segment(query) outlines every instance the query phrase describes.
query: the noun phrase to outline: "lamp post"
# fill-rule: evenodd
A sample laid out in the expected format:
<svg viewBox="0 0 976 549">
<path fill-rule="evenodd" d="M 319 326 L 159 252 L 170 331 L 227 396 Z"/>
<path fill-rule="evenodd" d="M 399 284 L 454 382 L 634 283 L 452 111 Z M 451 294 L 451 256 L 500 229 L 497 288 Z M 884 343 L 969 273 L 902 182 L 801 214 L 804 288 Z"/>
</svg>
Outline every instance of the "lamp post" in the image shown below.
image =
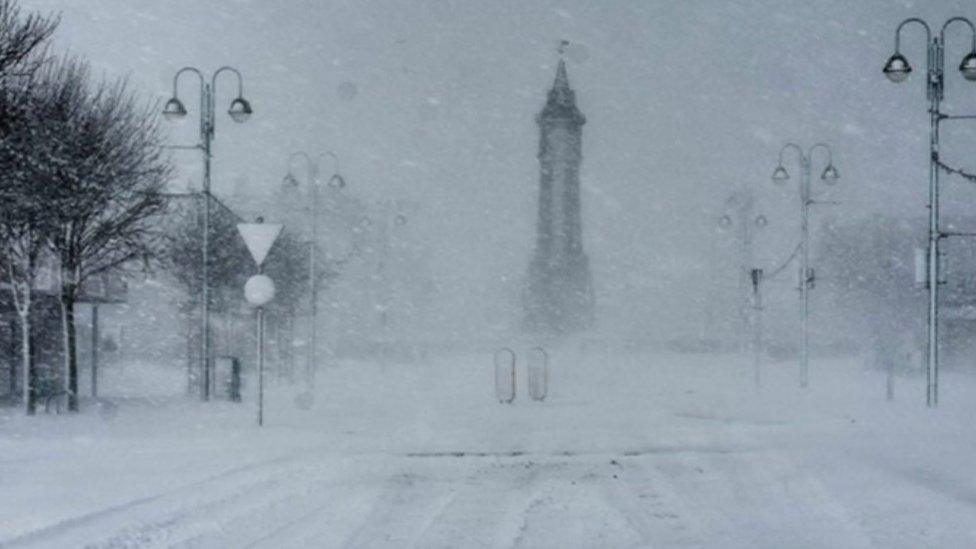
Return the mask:
<svg viewBox="0 0 976 549">
<path fill-rule="evenodd" d="M 922 26 L 926 32 L 927 56 L 926 96 L 929 102 L 930 126 L 929 183 L 929 214 L 927 267 L 928 307 L 927 334 L 926 401 L 928 406 L 935 407 L 938 402 L 938 370 L 939 366 L 938 333 L 940 266 L 939 247 L 941 238 L 947 235 L 941 231 L 939 205 L 939 129 L 942 119 L 975 118 L 971 116 L 949 116 L 940 111 L 941 102 L 944 96 L 944 76 L 945 63 L 944 54 L 946 29 L 954 22 L 965 23 L 970 29 L 972 37 L 971 51 L 960 61 L 959 70 L 967 81 L 976 81 L 976 28 L 971 21 L 963 17 L 952 17 L 944 23 L 938 36 L 934 36 L 928 24 L 920 18 L 909 18 L 899 24 L 895 33 L 895 51 L 883 68 L 884 75 L 892 82 L 899 83 L 907 79 L 912 69 L 906 58 L 900 53 L 900 37 L 903 28 L 912 22 Z"/>
<path fill-rule="evenodd" d="M 408 216 L 402 212 L 392 213 L 391 209 L 397 208 L 396 203 L 387 201 L 381 208 L 381 214 L 376 216 L 364 216 L 360 223 L 364 226 L 369 227 L 376 225 L 375 229 L 378 242 L 378 255 L 375 273 L 380 288 L 373 290 L 373 295 L 377 302 L 376 307 L 379 313 L 380 328 L 383 334 L 382 360 L 385 365 L 389 353 L 390 339 L 390 317 L 389 312 L 392 300 L 388 264 L 391 260 L 392 237 L 390 227 L 391 222 L 396 226 L 396 232 L 408 224 Z"/>
<path fill-rule="evenodd" d="M 718 219 L 718 227 L 724 231 L 734 228 L 740 263 L 737 265 L 739 298 L 738 311 L 740 322 L 740 331 L 738 339 L 742 344 L 743 351 L 749 345 L 745 343 L 749 326 L 749 311 L 751 304 L 748 279 L 749 275 L 749 269 L 753 263 L 753 238 L 756 231 L 761 230 L 768 224 L 767 218 L 761 214 L 753 215 L 755 208 L 756 198 L 751 188 L 744 188 L 734 192 L 725 202 L 726 213 Z"/>
<path fill-rule="evenodd" d="M 762 270 L 753 268 L 753 237 L 756 231 L 764 229 L 768 224 L 767 218 L 761 213 L 753 216 L 756 201 L 753 192 L 749 189 L 736 192 L 726 200 L 726 208 L 734 209 L 735 219 L 728 213 L 719 218 L 718 224 L 721 229 L 726 230 L 733 227 L 737 230 L 736 234 L 740 247 L 740 263 L 737 267 L 740 296 L 739 311 L 741 331 L 740 338 L 743 352 L 751 347 L 754 365 L 754 381 L 758 390 L 760 382 L 762 329 L 761 320 L 761 304 L 756 270 L 761 274 Z M 747 341 L 750 326 L 752 333 L 751 340 Z M 748 291 L 751 283 L 752 292 Z"/>
<path fill-rule="evenodd" d="M 300 151 L 290 154 L 288 161 L 287 172 L 282 185 L 297 188 L 301 185 L 293 173 L 292 167 L 294 159 L 299 158 L 305 160 L 306 174 L 306 185 L 309 194 L 310 208 L 309 220 L 310 226 L 309 263 L 309 284 L 310 306 L 309 326 L 306 373 L 306 379 L 310 387 L 314 384 L 317 344 L 317 267 L 316 248 L 318 240 L 318 218 L 319 214 L 318 189 L 318 178 L 321 159 L 325 156 L 329 156 L 333 159 L 335 166 L 334 173 L 327 184 L 334 190 L 342 190 L 345 186 L 345 181 L 339 172 L 339 160 L 335 153 L 328 151 L 313 158 L 308 153 Z"/>
<path fill-rule="evenodd" d="M 808 386 L 809 335 L 808 331 L 809 309 L 809 292 L 814 282 L 814 272 L 809 266 L 809 207 L 814 204 L 825 204 L 829 202 L 814 201 L 811 197 L 811 170 L 813 153 L 820 148 L 827 154 L 827 165 L 821 175 L 821 181 L 830 186 L 839 179 L 839 173 L 832 163 L 832 153 L 830 147 L 823 143 L 815 144 L 805 153 L 799 145 L 788 143 L 780 150 L 778 164 L 772 175 L 773 182 L 779 185 L 783 184 L 789 179 L 789 175 L 783 164 L 783 154 L 788 150 L 795 150 L 801 169 L 801 180 L 799 186 L 799 195 L 801 208 L 799 289 L 801 294 L 801 343 L 799 373 L 799 385 L 804 388 Z"/>
<path fill-rule="evenodd" d="M 233 67 L 225 66 L 215 71 L 208 82 L 203 73 L 195 67 L 184 67 L 177 71 L 173 79 L 173 97 L 166 102 L 162 114 L 169 120 L 174 121 L 184 118 L 189 113 L 178 95 L 179 78 L 185 73 L 192 72 L 198 76 L 200 83 L 200 143 L 192 146 L 175 148 L 198 149 L 202 151 L 204 163 L 203 188 L 204 206 L 202 248 L 202 359 L 203 381 L 202 399 L 209 400 L 211 391 L 212 378 L 210 334 L 209 285 L 209 240 L 211 209 L 211 173 L 212 143 L 215 133 L 215 121 L 216 83 L 219 75 L 225 72 L 231 72 L 237 77 L 238 89 L 237 96 L 230 104 L 228 115 L 237 123 L 246 122 L 253 112 L 250 104 L 243 96 L 243 80 L 239 71 Z"/>
</svg>

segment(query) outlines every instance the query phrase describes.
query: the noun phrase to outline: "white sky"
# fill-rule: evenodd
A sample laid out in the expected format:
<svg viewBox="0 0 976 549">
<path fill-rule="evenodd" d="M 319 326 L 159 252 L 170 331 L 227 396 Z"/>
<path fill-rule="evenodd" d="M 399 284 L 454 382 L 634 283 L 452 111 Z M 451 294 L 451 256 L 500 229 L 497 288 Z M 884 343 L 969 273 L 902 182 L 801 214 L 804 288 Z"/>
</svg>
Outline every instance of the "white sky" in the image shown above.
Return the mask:
<svg viewBox="0 0 976 549">
<path fill-rule="evenodd" d="M 917 70 L 907 84 L 896 86 L 884 80 L 880 69 L 892 49 L 894 27 L 905 17 L 920 15 L 936 25 L 956 14 L 976 15 L 971 0 L 895 1 L 477 2 L 413 2 L 208 0 L 23 0 L 23 8 L 64 13 L 56 43 L 84 56 L 109 76 L 129 75 L 135 87 L 164 102 L 175 70 L 188 63 L 209 71 L 227 63 L 241 69 L 255 116 L 240 127 L 223 115 L 236 87 L 232 79 L 221 80 L 213 191 L 224 196 L 239 182 L 255 193 L 278 187 L 289 151 L 335 150 L 352 192 L 367 197 L 394 196 L 419 201 L 423 207 L 410 228 L 434 247 L 434 269 L 456 308 L 503 275 L 521 279 L 533 239 L 537 169 L 535 117 L 553 76 L 556 44 L 564 38 L 580 45 L 569 62 L 569 76 L 588 121 L 584 129 L 584 232 L 603 312 L 617 319 L 611 325 L 649 318 L 668 323 L 669 296 L 707 279 L 708 238 L 731 186 L 755 185 L 770 225 L 758 256 L 770 264 L 791 249 L 797 225 L 795 187 L 774 190 L 768 180 L 782 142 L 831 142 L 843 179 L 830 196 L 844 202 L 830 214 L 842 219 L 879 211 L 924 215 L 928 125 L 922 80 L 924 45 L 917 28 L 905 35 L 903 50 Z M 976 111 L 976 86 L 964 83 L 955 70 L 969 43 L 963 27 L 951 29 L 948 56 L 947 108 Z M 974 171 L 972 131 L 961 130 L 946 137 L 945 157 Z M 180 186 L 199 179 L 198 156 L 181 152 Z M 946 185 L 946 200 L 965 206 L 976 194 L 957 183 Z M 193 143 L 197 121 L 192 118 L 173 130 L 174 141 Z M 186 78 L 180 94 L 195 115 L 196 84 Z M 344 100 L 337 91 L 344 82 L 356 85 L 356 97 Z"/>
</svg>

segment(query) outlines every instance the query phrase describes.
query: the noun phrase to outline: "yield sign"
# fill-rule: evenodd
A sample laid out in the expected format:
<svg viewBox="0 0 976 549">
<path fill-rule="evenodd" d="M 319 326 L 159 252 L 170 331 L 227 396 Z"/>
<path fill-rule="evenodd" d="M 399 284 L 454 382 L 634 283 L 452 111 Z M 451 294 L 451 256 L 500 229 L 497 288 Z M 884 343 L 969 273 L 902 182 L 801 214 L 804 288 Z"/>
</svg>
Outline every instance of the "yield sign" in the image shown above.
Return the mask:
<svg viewBox="0 0 976 549">
<path fill-rule="evenodd" d="M 282 229 L 282 224 L 264 223 L 241 223 L 236 225 L 239 232 L 258 267 L 261 266 L 277 237 Z"/>
</svg>

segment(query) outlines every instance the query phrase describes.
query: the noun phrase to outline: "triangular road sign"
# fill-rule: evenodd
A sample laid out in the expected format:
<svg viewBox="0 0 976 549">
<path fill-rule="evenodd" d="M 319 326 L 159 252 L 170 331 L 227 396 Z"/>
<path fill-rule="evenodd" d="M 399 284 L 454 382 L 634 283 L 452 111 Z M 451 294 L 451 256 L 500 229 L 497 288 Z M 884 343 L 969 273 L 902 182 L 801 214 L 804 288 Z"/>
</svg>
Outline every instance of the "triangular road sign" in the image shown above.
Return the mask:
<svg viewBox="0 0 976 549">
<path fill-rule="evenodd" d="M 241 223 L 236 226 L 258 267 L 260 267 L 265 259 L 275 241 L 282 229 L 283 224 L 265 223 Z"/>
</svg>

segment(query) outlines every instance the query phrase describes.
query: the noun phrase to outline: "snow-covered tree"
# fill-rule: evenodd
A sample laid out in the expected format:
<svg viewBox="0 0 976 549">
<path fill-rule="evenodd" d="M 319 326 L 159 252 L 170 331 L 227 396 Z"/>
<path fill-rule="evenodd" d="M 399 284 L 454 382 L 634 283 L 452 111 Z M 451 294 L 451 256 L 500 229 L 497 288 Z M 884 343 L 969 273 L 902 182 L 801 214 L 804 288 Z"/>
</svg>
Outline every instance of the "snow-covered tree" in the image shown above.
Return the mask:
<svg viewBox="0 0 976 549">
<path fill-rule="evenodd" d="M 27 414 L 34 414 L 37 399 L 35 374 L 33 366 L 30 316 L 33 306 L 33 293 L 45 243 L 44 191 L 30 176 L 38 134 L 34 132 L 37 113 L 32 109 L 41 90 L 36 79 L 37 70 L 45 61 L 45 45 L 57 26 L 57 18 L 33 13 L 24 16 L 13 0 L 1 0 L 0 5 L 0 164 L 3 168 L 0 172 L 0 280 L 7 280 L 21 328 L 21 359 L 23 400 Z M 12 366 L 11 379 L 17 374 Z"/>
<path fill-rule="evenodd" d="M 40 69 L 44 100 L 38 104 L 38 123 L 43 129 L 45 144 L 39 152 L 32 177 L 50 196 L 45 209 L 48 229 L 47 242 L 58 264 L 69 410 L 78 410 L 78 363 L 75 318 L 75 307 L 82 284 L 93 277 L 120 270 L 135 264 L 145 264 L 157 251 L 160 238 L 152 223 L 164 207 L 160 191 L 170 176 L 171 166 L 163 152 L 154 106 L 141 103 L 122 80 L 112 83 L 93 80 L 85 62 L 68 58 Z"/>
</svg>

